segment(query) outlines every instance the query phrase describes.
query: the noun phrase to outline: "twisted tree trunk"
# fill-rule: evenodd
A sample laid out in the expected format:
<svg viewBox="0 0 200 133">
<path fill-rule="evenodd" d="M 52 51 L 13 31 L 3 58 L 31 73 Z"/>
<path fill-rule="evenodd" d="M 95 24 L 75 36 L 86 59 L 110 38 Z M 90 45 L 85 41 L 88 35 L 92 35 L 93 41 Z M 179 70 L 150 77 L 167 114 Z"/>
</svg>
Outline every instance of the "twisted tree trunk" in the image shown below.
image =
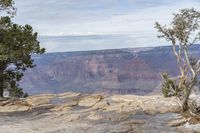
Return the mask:
<svg viewBox="0 0 200 133">
<path fill-rule="evenodd" d="M 4 90 L 3 86 L 4 82 L 3 84 L 3 79 L 1 73 L 0 75 L 0 97 L 3 97 L 3 88 Z"/>
<path fill-rule="evenodd" d="M 5 80 L 4 70 L 6 69 L 7 65 L 6 66 L 7 60 L 0 60 L 0 97 L 3 97 L 4 86 Z"/>
<path fill-rule="evenodd" d="M 184 48 L 183 47 L 184 51 L 184 54 L 186 62 L 188 67 L 187 69 L 189 69 L 191 73 L 191 81 L 189 83 L 185 83 L 186 88 L 185 89 L 185 93 L 184 97 L 182 101 L 182 107 L 183 111 L 187 111 L 189 109 L 188 104 L 189 97 L 191 93 L 191 91 L 195 84 L 197 76 L 196 78 L 196 76 L 197 74 L 191 64 L 190 59 L 189 61 L 188 51 L 188 47 L 186 47 L 186 44 Z M 185 74 L 185 79 L 187 79 L 186 75 Z M 186 85 L 187 84 L 189 85 Z"/>
<path fill-rule="evenodd" d="M 191 89 L 188 89 L 188 91 L 187 89 L 184 97 L 182 101 L 182 111 L 184 112 L 188 110 L 189 109 L 188 102 L 189 97 L 191 92 Z"/>
</svg>

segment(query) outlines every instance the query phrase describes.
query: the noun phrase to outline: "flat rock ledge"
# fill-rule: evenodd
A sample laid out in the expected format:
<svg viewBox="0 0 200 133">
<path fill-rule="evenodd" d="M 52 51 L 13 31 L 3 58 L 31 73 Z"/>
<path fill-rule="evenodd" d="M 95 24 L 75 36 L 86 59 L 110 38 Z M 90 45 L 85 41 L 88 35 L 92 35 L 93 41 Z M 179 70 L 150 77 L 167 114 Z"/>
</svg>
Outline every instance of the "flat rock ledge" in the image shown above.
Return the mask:
<svg viewBox="0 0 200 133">
<path fill-rule="evenodd" d="M 25 99 L 5 100 L 0 100 L 0 129 L 6 133 L 39 133 L 37 132 L 46 133 L 144 133 L 155 133 L 159 132 L 174 133 L 187 131 L 188 132 L 199 132 L 198 124 L 194 125 L 188 124 L 186 119 L 182 118 L 179 113 L 181 108 L 176 98 L 165 98 L 159 95 L 146 96 L 126 95 L 105 96 L 104 94 L 84 94 L 68 92 L 67 93 L 57 94 L 46 94 L 34 96 L 31 96 Z"/>
</svg>

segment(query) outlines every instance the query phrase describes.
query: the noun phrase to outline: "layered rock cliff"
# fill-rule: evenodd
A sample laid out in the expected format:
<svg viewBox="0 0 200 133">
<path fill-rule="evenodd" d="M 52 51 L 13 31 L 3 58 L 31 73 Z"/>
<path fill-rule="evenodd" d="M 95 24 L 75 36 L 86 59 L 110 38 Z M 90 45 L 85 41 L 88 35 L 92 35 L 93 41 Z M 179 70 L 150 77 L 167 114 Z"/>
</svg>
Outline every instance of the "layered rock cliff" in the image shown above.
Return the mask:
<svg viewBox="0 0 200 133">
<path fill-rule="evenodd" d="M 55 53 L 48 53 L 41 56 L 34 56 L 35 62 L 37 65 L 37 67 L 26 72 L 24 78 L 20 84 L 27 92 L 31 94 L 48 93 L 59 93 L 67 91 L 82 92 L 90 93 L 91 92 L 104 92 L 110 94 L 137 94 L 141 95 L 150 93 L 155 91 L 160 82 L 160 72 L 169 72 L 173 76 L 177 76 L 177 69 L 175 60 L 172 52 L 171 51 L 171 47 L 157 47 L 155 48 L 141 48 L 129 49 L 107 50 L 95 51 L 77 52 Z M 195 56 L 200 56 L 200 45 L 194 45 L 191 49 L 191 53 Z"/>
</svg>

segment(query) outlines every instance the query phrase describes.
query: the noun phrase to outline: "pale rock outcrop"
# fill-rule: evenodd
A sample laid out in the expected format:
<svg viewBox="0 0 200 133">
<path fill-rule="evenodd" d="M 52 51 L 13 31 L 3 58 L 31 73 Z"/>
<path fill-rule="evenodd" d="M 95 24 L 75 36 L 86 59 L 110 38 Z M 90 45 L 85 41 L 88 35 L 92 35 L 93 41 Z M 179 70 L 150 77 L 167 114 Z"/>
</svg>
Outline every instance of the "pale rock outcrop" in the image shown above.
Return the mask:
<svg viewBox="0 0 200 133">
<path fill-rule="evenodd" d="M 13 112 L 21 112 L 28 111 L 30 108 L 27 106 L 16 105 L 13 105 L 9 106 L 0 106 L 0 113 L 4 113 Z"/>
<path fill-rule="evenodd" d="M 42 105 L 45 104 L 49 104 L 52 98 L 55 97 L 55 94 L 43 94 L 41 95 L 35 96 L 31 96 L 26 99 L 26 101 L 29 105 L 34 106 Z"/>
<path fill-rule="evenodd" d="M 143 111 L 147 113 L 158 113 L 175 112 L 179 112 L 181 111 L 180 104 L 177 98 L 174 97 L 170 98 L 165 98 L 162 96 L 157 95 L 151 96 L 144 96 L 126 95 L 116 95 L 111 97 L 113 101 L 129 103 L 127 106 L 125 103 L 123 108 L 129 107 L 127 108 L 130 108 L 131 107 L 135 109 L 137 108 L 142 110 Z"/>
<path fill-rule="evenodd" d="M 80 98 L 79 105 L 80 106 L 91 107 L 98 103 L 99 102 L 104 98 L 103 96 L 98 94 L 94 94 L 94 95 L 87 96 L 81 99 Z"/>
<path fill-rule="evenodd" d="M 165 98 L 159 95 L 147 96 L 123 95 L 106 96 L 102 94 L 83 94 L 69 92 L 61 94 L 45 94 L 37 96 L 32 96 L 25 99 L 14 101 L 0 101 L 0 129 L 6 133 L 28 133 L 44 132 L 73 133 L 119 133 L 123 132 L 132 133 L 147 133 L 152 132 L 152 133 L 161 131 L 164 133 L 175 133 L 185 131 L 200 131 L 198 128 L 193 128 L 184 124 L 185 120 L 179 115 L 180 106 L 176 98 Z"/>
</svg>

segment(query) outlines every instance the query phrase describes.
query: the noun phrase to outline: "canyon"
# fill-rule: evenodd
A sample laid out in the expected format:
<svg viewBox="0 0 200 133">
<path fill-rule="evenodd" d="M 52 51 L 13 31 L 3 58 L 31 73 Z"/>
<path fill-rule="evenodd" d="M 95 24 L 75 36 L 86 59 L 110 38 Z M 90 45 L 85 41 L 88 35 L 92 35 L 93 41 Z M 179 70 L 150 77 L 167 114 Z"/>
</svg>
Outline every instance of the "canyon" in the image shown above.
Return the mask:
<svg viewBox="0 0 200 133">
<path fill-rule="evenodd" d="M 176 61 L 172 52 L 171 46 L 164 46 L 162 47 L 138 48 L 116 49 L 110 50 L 88 51 L 73 52 L 51 53 L 47 53 L 43 55 L 38 56 L 34 55 L 33 58 L 37 66 L 35 68 L 28 70 L 19 85 L 24 88 L 24 90 L 30 94 L 53 93 L 61 93 L 69 91 L 75 92 L 88 93 L 102 92 L 108 94 L 129 94 L 144 95 L 154 93 L 158 93 L 160 90 L 160 84 L 161 80 L 160 73 L 167 72 L 173 77 L 177 76 L 177 68 Z M 190 50 L 192 55 L 196 57 L 200 57 L 200 45 L 193 45 Z"/>
</svg>

